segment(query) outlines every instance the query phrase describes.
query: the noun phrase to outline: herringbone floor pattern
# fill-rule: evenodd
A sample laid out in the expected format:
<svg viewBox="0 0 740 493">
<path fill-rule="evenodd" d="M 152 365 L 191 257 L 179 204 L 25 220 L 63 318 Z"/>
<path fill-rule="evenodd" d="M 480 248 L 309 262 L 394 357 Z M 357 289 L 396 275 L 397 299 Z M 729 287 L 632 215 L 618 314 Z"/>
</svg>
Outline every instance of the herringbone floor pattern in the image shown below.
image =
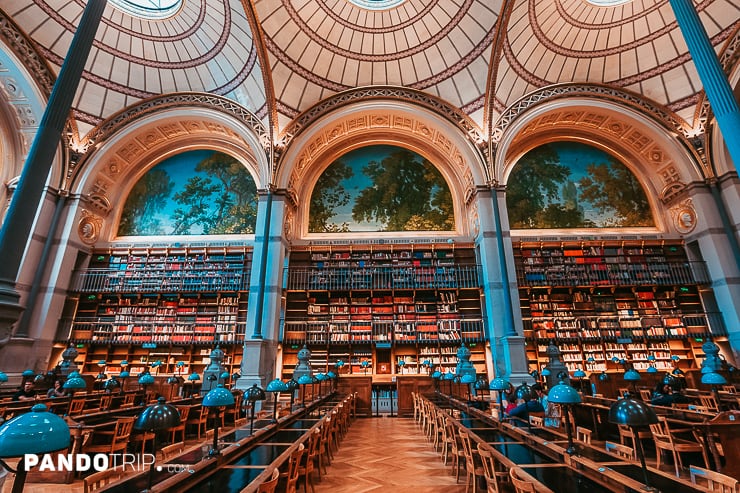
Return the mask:
<svg viewBox="0 0 740 493">
<path fill-rule="evenodd" d="M 321 481 L 316 483 L 316 493 L 356 493 L 379 492 L 408 493 L 420 491 L 427 493 L 461 493 L 465 491 L 465 484 L 456 482 L 450 466 L 444 466 L 442 459 L 411 418 L 359 418 L 354 420 L 335 457 Z"/>
</svg>

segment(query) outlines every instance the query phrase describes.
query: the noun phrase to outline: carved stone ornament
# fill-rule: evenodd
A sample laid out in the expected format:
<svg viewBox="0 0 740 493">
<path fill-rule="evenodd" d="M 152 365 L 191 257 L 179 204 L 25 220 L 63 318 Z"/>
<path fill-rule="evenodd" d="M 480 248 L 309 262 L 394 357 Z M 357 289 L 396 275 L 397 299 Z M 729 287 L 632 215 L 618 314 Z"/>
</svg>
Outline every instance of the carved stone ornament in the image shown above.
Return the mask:
<svg viewBox="0 0 740 493">
<path fill-rule="evenodd" d="M 102 218 L 82 208 L 81 215 L 78 226 L 78 233 L 82 241 L 86 244 L 91 245 L 97 242 L 103 223 Z"/>
<path fill-rule="evenodd" d="M 677 231 L 683 234 L 687 234 L 693 231 L 696 227 L 698 219 L 691 200 L 688 200 L 683 202 L 676 207 L 671 209 L 674 223 Z"/>
</svg>

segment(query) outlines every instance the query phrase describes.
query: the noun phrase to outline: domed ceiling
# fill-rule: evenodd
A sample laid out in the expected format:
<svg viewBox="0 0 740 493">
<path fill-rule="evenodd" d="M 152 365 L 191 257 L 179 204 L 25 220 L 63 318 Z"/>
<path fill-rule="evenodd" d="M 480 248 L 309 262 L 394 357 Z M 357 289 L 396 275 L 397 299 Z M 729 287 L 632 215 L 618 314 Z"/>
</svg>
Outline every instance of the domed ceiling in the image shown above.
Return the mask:
<svg viewBox="0 0 740 493">
<path fill-rule="evenodd" d="M 108 117 L 144 99 L 172 92 L 208 92 L 232 99 L 258 115 L 279 135 L 298 115 L 328 97 L 359 86 L 403 86 L 427 93 L 463 110 L 482 129 L 487 129 L 505 108 L 532 91 L 558 83 L 585 83 L 604 84 L 641 95 L 685 120 L 687 127 L 695 127 L 702 96 L 700 83 L 668 1 L 635 0 L 613 6 L 598 6 L 585 0 L 262 0 L 256 1 L 190 0 L 143 3 L 138 13 L 129 13 L 130 1 L 118 0 L 107 7 L 75 101 L 75 115 L 81 137 Z M 0 0 L 0 8 L 54 71 L 58 71 L 86 2 L 74 0 L 35 0 L 28 2 Z M 739 35 L 740 7 L 736 0 L 706 0 L 695 4 L 703 23 L 718 53 Z M 3 30 L 5 42 L 14 44 L 12 30 Z M 151 15 L 162 5 L 162 15 Z"/>
</svg>

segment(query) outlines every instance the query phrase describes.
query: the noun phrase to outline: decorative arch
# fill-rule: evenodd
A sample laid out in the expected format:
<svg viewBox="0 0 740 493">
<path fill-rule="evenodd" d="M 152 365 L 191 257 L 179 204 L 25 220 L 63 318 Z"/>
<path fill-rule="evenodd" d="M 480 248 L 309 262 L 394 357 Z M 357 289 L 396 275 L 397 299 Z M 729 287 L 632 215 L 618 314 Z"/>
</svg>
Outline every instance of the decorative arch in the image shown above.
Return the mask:
<svg viewBox="0 0 740 493">
<path fill-rule="evenodd" d="M 144 111 L 139 118 L 131 117 L 119 118 L 120 124 L 112 128 L 102 125 L 110 130 L 92 132 L 87 152 L 77 168 L 71 188 L 72 193 L 79 195 L 81 202 L 77 215 L 77 230 L 81 240 L 88 244 L 93 244 L 101 240 L 109 241 L 116 237 L 122 207 L 132 187 L 154 165 L 172 156 L 185 151 L 200 149 L 219 151 L 232 156 L 243 164 L 254 180 L 258 188 L 266 188 L 269 183 L 271 164 L 263 142 L 264 135 L 257 132 L 242 120 L 224 112 L 201 105 L 188 107 L 179 106 L 161 107 L 156 111 Z"/>
<path fill-rule="evenodd" d="M 412 150 L 437 165 L 449 187 L 453 198 L 456 221 L 456 234 L 469 236 L 469 226 L 463 221 L 476 185 L 486 183 L 485 160 L 481 152 L 458 127 L 448 120 L 422 106 L 396 100 L 378 100 L 373 99 L 342 106 L 316 119 L 311 125 L 295 137 L 281 159 L 276 178 L 276 187 L 286 189 L 293 202 L 294 210 L 288 214 L 288 220 L 296 224 L 286 224 L 286 228 L 302 238 L 308 234 L 307 217 L 311 194 L 315 184 L 322 172 L 337 158 L 349 151 L 372 144 L 388 144 Z"/>
<path fill-rule="evenodd" d="M 501 135 L 492 172 L 497 182 L 505 183 L 514 165 L 525 152 L 544 143 L 565 140 L 587 143 L 610 153 L 629 168 L 641 182 L 651 203 L 657 230 L 670 231 L 671 209 L 678 207 L 678 203 L 687 193 L 687 189 L 692 183 L 704 180 L 704 174 L 696 157 L 686 152 L 689 146 L 686 140 L 635 108 L 615 102 L 583 97 L 557 99 L 536 105 L 521 113 L 507 127 Z"/>
</svg>

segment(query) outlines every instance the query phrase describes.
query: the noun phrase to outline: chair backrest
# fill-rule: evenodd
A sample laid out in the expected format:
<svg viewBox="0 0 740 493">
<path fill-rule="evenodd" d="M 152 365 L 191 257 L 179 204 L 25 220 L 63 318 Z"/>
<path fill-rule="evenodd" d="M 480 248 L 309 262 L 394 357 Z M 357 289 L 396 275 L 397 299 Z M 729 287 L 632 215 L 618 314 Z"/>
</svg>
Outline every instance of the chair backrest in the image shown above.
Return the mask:
<svg viewBox="0 0 740 493">
<path fill-rule="evenodd" d="M 186 421 L 187 421 L 189 414 L 191 408 L 188 406 L 177 406 L 177 409 L 180 415 L 180 426 L 184 426 Z"/>
<path fill-rule="evenodd" d="M 102 395 L 100 399 L 100 406 L 99 406 L 101 410 L 106 410 L 110 407 L 112 400 L 113 395 Z"/>
<path fill-rule="evenodd" d="M 73 399 L 70 403 L 68 415 L 74 415 L 79 414 L 83 411 L 85 404 L 85 400 L 83 399 Z"/>
<path fill-rule="evenodd" d="M 634 452 L 633 448 L 617 443 L 609 441 L 605 441 L 605 447 L 606 451 L 613 453 L 623 458 L 630 460 L 634 460 Z"/>
<path fill-rule="evenodd" d="M 469 434 L 465 431 L 461 429 L 458 432 L 465 457 L 467 466 L 469 470 L 474 470 L 474 462 L 471 441 Z"/>
<path fill-rule="evenodd" d="M 272 474 L 271 479 L 270 479 L 261 483 L 258 487 L 257 493 L 274 493 L 276 489 L 279 479 L 279 469 L 275 468 Z"/>
<path fill-rule="evenodd" d="M 652 397 L 651 391 L 647 389 L 640 389 L 639 392 L 641 397 L 644 402 L 648 402 L 649 403 Z"/>
<path fill-rule="evenodd" d="M 115 468 L 111 468 L 105 470 L 93 473 L 83 479 L 83 493 L 88 493 L 101 490 L 120 476 Z"/>
<path fill-rule="evenodd" d="M 591 439 L 592 431 L 586 428 L 578 426 L 576 429 L 576 439 L 584 443 L 589 444 L 591 443 Z"/>
<path fill-rule="evenodd" d="M 128 443 L 129 438 L 133 430 L 134 421 L 137 418 L 133 417 L 124 417 L 117 419 L 113 439 L 114 443 L 119 444 L 123 442 Z"/>
<path fill-rule="evenodd" d="M 723 385 L 721 388 L 721 390 L 732 394 L 736 393 L 736 389 L 734 385 Z"/>
<path fill-rule="evenodd" d="M 183 452 L 184 448 L 184 442 L 177 442 L 166 446 L 161 449 L 162 459 L 165 462 L 172 458 L 177 456 Z"/>
<path fill-rule="evenodd" d="M 536 487 L 534 483 L 526 480 L 522 478 L 522 469 L 518 467 L 512 467 L 510 470 L 511 481 L 514 487 L 515 493 L 536 493 Z"/>
<path fill-rule="evenodd" d="M 701 405 L 707 408 L 712 412 L 718 412 L 719 410 L 717 402 L 714 395 L 703 395 L 703 394 L 699 396 L 701 403 Z"/>
<path fill-rule="evenodd" d="M 739 482 L 735 478 L 713 471 L 696 466 L 690 465 L 689 470 L 692 484 L 698 485 L 706 487 L 710 491 L 715 491 L 721 493 L 737 493 Z M 701 478 L 705 481 L 697 483 L 697 477 Z"/>
<path fill-rule="evenodd" d="M 532 414 L 530 414 L 529 417 L 529 423 L 534 426 L 541 427 L 545 426 L 544 425 L 544 419 L 543 417 Z"/>
<path fill-rule="evenodd" d="M 299 477 L 302 458 L 305 452 L 305 446 L 301 443 L 296 450 L 293 451 L 290 455 L 288 469 L 286 489 L 286 493 L 296 493 L 297 489 L 297 482 Z"/>
<path fill-rule="evenodd" d="M 496 473 L 496 462 L 492 450 L 488 447 L 478 442 L 477 447 L 478 453 L 482 460 L 487 487 L 487 493 L 498 493 L 499 491 Z"/>
</svg>

